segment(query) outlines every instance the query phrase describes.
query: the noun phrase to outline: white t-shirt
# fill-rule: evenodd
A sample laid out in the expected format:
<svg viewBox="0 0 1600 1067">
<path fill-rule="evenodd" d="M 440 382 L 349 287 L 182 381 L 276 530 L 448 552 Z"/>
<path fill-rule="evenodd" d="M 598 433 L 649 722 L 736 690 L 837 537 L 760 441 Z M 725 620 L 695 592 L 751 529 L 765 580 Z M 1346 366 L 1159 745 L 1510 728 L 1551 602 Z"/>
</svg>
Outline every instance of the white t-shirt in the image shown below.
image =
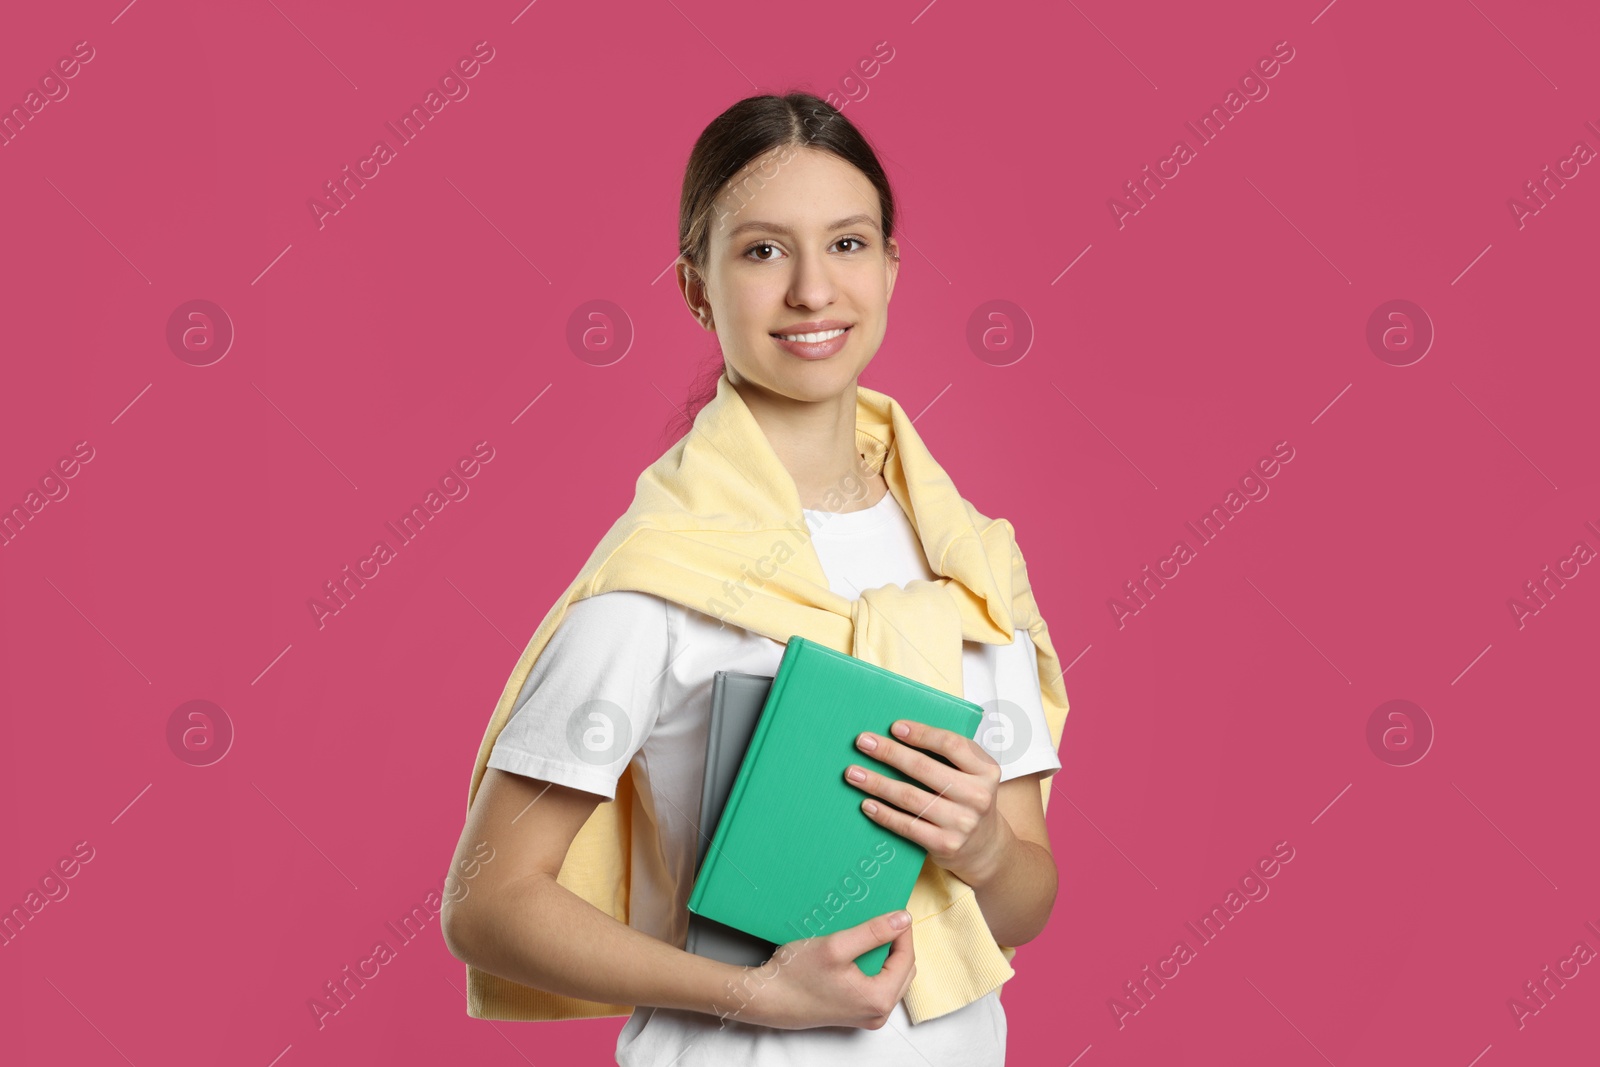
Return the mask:
<svg viewBox="0 0 1600 1067">
<path fill-rule="evenodd" d="M 713 675 L 718 669 L 775 676 L 786 645 L 652 594 L 620 590 L 594 595 L 571 605 L 521 688 L 515 711 L 493 746 L 487 766 L 614 798 L 617 779 L 631 766 L 636 781 L 630 901 L 630 925 L 681 949 L 686 940 L 697 849 L 698 822 Z M 841 1026 L 788 1030 L 765 1027 L 705 1012 L 645 1007 L 636 1008 L 617 1038 L 617 1064 L 636 1067 L 865 1063 L 880 1067 L 982 1067 L 1003 1064 L 1007 1026 L 998 989 L 952 1013 L 912 1026 L 902 1001 L 879 1031 Z M 1061 769 L 1043 712 L 1033 641 L 1019 628 L 1011 645 L 963 643 L 963 695 L 987 711 L 976 740 L 1002 765 L 1002 780 Z M 818 556 L 833 591 L 853 600 L 865 589 L 934 578 L 909 519 L 890 493 L 874 506 L 853 512 L 804 511 Z"/>
</svg>

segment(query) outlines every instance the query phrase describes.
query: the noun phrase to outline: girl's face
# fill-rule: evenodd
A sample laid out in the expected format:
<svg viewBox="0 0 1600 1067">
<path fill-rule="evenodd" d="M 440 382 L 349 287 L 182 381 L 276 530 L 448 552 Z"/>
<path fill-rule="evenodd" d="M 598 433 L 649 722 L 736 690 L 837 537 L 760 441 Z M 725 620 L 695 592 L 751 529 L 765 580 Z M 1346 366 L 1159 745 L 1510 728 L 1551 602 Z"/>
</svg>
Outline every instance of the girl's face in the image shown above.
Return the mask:
<svg viewBox="0 0 1600 1067">
<path fill-rule="evenodd" d="M 878 193 L 860 170 L 831 153 L 806 147 L 785 146 L 756 159 L 730 181 L 718 197 L 710 224 L 708 258 L 703 287 L 679 274 L 690 306 L 710 306 L 709 327 L 716 331 L 730 380 L 803 402 L 834 398 L 853 383 L 874 356 L 886 332 L 888 304 L 898 268 L 898 245 L 882 238 Z M 837 352 L 809 359 L 785 346 L 776 335 L 826 334 L 844 328 Z"/>
</svg>

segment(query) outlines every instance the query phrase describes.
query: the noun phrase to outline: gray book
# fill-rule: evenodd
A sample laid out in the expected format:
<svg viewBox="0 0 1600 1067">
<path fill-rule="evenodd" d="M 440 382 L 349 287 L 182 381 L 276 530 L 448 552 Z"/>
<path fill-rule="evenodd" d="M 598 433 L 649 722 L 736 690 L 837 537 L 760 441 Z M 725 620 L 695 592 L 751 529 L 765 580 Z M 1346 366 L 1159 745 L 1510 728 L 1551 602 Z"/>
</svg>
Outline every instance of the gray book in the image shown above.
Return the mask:
<svg viewBox="0 0 1600 1067">
<path fill-rule="evenodd" d="M 697 875 L 703 864 L 773 682 L 773 677 L 730 671 L 717 671 L 714 675 L 704 780 L 701 801 L 696 864 Z M 778 947 L 760 938 L 691 912 L 685 947 L 685 951 L 741 966 L 760 966 L 769 960 Z"/>
</svg>

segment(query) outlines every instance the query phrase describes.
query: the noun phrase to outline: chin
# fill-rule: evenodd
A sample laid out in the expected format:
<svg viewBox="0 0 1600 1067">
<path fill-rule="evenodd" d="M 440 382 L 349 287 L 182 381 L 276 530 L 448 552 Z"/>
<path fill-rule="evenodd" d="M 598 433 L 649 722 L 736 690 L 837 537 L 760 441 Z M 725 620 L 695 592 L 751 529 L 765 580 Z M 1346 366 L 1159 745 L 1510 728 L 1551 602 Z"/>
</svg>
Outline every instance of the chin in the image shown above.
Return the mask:
<svg viewBox="0 0 1600 1067">
<path fill-rule="evenodd" d="M 723 357 L 742 377 L 767 393 L 801 402 L 814 403 L 836 398 L 853 384 L 871 361 L 872 355 L 861 358 L 847 347 L 826 360 L 808 361 L 781 352 L 765 353 L 755 360 Z"/>
<path fill-rule="evenodd" d="M 794 399 L 811 402 L 822 401 L 837 397 L 853 384 L 865 366 L 854 361 L 846 362 L 836 358 L 811 364 L 791 359 L 772 379 L 780 385 L 778 391 Z"/>
</svg>

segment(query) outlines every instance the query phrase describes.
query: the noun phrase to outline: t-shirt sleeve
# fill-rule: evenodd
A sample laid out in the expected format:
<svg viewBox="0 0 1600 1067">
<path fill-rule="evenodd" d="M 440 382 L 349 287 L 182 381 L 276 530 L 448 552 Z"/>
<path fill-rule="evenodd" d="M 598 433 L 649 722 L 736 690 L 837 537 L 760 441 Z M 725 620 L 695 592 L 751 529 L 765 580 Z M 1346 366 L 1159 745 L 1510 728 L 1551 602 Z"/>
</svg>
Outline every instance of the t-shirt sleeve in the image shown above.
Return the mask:
<svg viewBox="0 0 1600 1067">
<path fill-rule="evenodd" d="M 487 766 L 615 799 L 617 781 L 639 751 L 659 717 L 670 650 L 668 602 L 659 596 L 631 590 L 615 590 L 587 597 L 571 604 L 524 681 L 513 713 L 491 749 Z"/>
<path fill-rule="evenodd" d="M 1044 714 L 1038 671 L 1036 647 L 1026 630 L 1016 629 L 1011 645 L 984 645 L 982 649 L 991 668 L 994 682 L 993 697 L 979 702 L 986 713 L 976 739 L 1001 766 L 1001 782 L 1042 771 L 1052 774 L 1062 768 Z"/>
</svg>

